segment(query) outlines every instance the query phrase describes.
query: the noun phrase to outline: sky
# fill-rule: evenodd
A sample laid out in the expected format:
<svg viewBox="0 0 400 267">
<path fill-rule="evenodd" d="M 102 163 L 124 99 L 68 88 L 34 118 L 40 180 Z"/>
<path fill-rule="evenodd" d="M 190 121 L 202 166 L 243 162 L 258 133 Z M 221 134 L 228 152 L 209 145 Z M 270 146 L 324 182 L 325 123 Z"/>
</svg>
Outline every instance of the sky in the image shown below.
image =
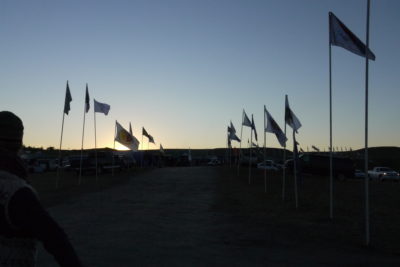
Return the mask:
<svg viewBox="0 0 400 267">
<path fill-rule="evenodd" d="M 366 0 L 239 0 L 114 0 L 105 1 L 71 0 L 67 1 L 51 0 L 23 1 L 1 0 L 0 5 L 0 109 L 12 111 L 22 119 L 25 127 L 24 144 L 28 146 L 59 148 L 60 142 L 66 84 L 68 79 L 73 100 L 69 114 L 65 116 L 62 149 L 80 149 L 82 144 L 85 87 L 87 82 L 92 106 L 85 116 L 84 148 L 94 148 L 94 116 L 96 116 L 97 147 L 114 147 L 115 120 L 128 129 L 131 122 L 134 135 L 142 142 L 142 126 L 154 137 L 156 144 L 148 144 L 146 138 L 139 148 L 157 149 L 161 143 L 164 148 L 209 148 L 226 147 L 226 129 L 231 120 L 240 136 L 243 108 L 249 117 L 253 114 L 259 138 L 258 145 L 263 146 L 263 109 L 264 105 L 283 129 L 284 123 L 284 100 L 287 93 L 291 108 L 302 124 L 296 137 L 304 151 L 313 145 L 323 150 L 329 147 L 329 47 L 328 12 L 332 12 L 354 32 L 362 41 L 366 41 Z M 400 104 L 400 55 L 398 47 L 400 42 L 400 0 L 372 0 L 370 20 L 370 48 L 376 56 L 376 61 L 369 61 L 369 146 L 400 146 Z M 365 59 L 339 47 L 332 47 L 333 147 L 358 149 L 364 147 L 365 115 Z M 93 99 L 112 105 L 108 116 L 93 112 Z M 274 135 L 266 133 L 266 147 L 280 147 Z M 246 148 L 251 129 L 244 127 L 242 133 L 242 146 Z M 239 143 L 233 142 L 233 147 L 239 147 Z M 288 136 L 291 141 L 291 133 L 288 127 Z"/>
</svg>

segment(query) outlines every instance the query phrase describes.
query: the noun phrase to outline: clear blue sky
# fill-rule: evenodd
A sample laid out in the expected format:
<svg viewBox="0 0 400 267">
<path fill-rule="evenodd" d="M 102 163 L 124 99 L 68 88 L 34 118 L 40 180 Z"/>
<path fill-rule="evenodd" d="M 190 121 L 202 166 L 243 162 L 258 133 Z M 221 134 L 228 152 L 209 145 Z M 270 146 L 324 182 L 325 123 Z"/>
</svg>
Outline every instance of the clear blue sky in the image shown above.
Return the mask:
<svg viewBox="0 0 400 267">
<path fill-rule="evenodd" d="M 243 107 L 249 116 L 253 113 L 262 146 L 263 106 L 264 104 L 283 129 L 284 97 L 288 93 L 290 106 L 303 124 L 297 138 L 302 148 L 313 145 L 326 149 L 329 145 L 328 66 L 328 11 L 334 12 L 361 40 L 365 40 L 366 0 L 263 0 L 257 1 L 209 0 L 77 1 L 19 1 L 3 0 L 0 4 L 0 110 L 11 110 L 23 119 L 25 126 L 24 144 L 36 146 L 59 146 L 66 81 L 69 80 L 73 100 L 70 113 L 65 119 L 63 148 L 80 148 L 81 144 L 85 83 L 89 84 L 90 97 L 111 105 L 110 115 L 96 114 L 98 147 L 113 146 L 115 119 L 127 128 L 131 121 L 134 133 L 140 140 L 142 125 L 154 138 L 158 146 L 162 142 L 163 148 L 210 148 L 226 146 L 226 128 L 231 119 L 239 133 Z M 370 61 L 370 118 L 369 122 L 370 146 L 399 146 L 400 85 L 400 15 L 400 0 L 371 0 L 370 48 L 376 54 L 376 61 Z M 364 88 L 365 60 L 339 47 L 333 47 L 333 94 L 334 146 L 360 148 L 364 146 Z M 92 108 L 86 117 L 85 148 L 94 147 L 93 112 Z M 267 147 L 279 147 L 273 135 L 267 134 Z M 243 139 L 247 141 L 249 128 L 243 130 Z"/>
</svg>

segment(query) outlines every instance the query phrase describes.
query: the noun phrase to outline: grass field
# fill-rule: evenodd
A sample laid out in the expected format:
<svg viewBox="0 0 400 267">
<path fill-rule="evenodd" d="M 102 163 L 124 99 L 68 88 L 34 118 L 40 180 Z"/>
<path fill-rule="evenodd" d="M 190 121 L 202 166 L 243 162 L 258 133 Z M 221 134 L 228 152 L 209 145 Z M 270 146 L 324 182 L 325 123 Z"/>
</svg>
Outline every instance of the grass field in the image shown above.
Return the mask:
<svg viewBox="0 0 400 267">
<path fill-rule="evenodd" d="M 358 179 L 350 179 L 343 181 L 334 180 L 334 191 L 333 220 L 329 219 L 329 177 L 305 176 L 298 189 L 299 195 L 299 208 L 295 208 L 293 175 L 287 176 L 285 201 L 282 200 L 282 173 L 267 174 L 267 193 L 264 189 L 264 174 L 263 170 L 252 169 L 252 183 L 248 184 L 248 168 L 241 168 L 238 176 L 236 168 L 221 167 L 220 172 L 220 179 L 218 183 L 218 199 L 214 208 L 221 210 L 228 210 L 242 216 L 247 216 L 256 220 L 264 219 L 277 225 L 282 224 L 293 230 L 293 238 L 298 238 L 323 244 L 330 243 L 335 243 L 339 246 L 345 246 L 350 248 L 359 248 L 365 245 L 365 222 L 364 180 Z M 400 183 L 390 181 L 384 182 L 370 181 L 370 248 L 379 251 L 400 255 L 400 214 L 398 206 L 400 202 Z"/>
</svg>

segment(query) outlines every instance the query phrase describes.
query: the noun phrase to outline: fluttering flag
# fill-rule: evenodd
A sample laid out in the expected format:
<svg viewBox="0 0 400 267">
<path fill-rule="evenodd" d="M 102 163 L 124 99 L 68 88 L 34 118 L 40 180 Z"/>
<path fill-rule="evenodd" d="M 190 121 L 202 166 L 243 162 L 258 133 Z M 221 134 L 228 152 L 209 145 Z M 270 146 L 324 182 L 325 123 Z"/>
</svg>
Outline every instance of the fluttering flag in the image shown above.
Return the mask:
<svg viewBox="0 0 400 267">
<path fill-rule="evenodd" d="M 100 113 L 104 113 L 102 114 L 108 115 L 110 109 L 110 105 L 109 105 L 105 103 L 97 102 L 94 98 L 94 111 Z"/>
<path fill-rule="evenodd" d="M 344 23 L 339 20 L 332 12 L 329 12 L 329 18 L 330 40 L 330 44 L 341 47 L 351 52 L 360 56 L 365 57 L 366 55 L 366 45 L 353 33 L 346 27 Z M 368 49 L 367 55 L 368 59 L 375 60 L 375 56 L 372 51 Z"/>
<path fill-rule="evenodd" d="M 165 154 L 165 152 L 161 144 L 160 145 L 160 153 Z"/>
<path fill-rule="evenodd" d="M 148 139 L 150 135 L 148 134 L 144 127 L 142 127 L 142 135 L 146 136 Z"/>
<path fill-rule="evenodd" d="M 86 84 L 86 88 L 85 101 L 85 110 L 86 114 L 88 112 L 90 108 L 90 104 L 89 102 L 90 100 L 88 90 L 88 84 Z"/>
<path fill-rule="evenodd" d="M 128 148 L 134 151 L 137 151 L 138 149 L 139 142 L 135 142 L 135 141 L 132 135 L 126 130 L 116 121 L 116 133 L 115 140 Z"/>
<path fill-rule="evenodd" d="M 253 117 L 253 113 L 252 116 L 251 127 L 254 132 L 255 136 L 255 140 L 258 141 L 257 138 L 257 133 Z"/>
<path fill-rule="evenodd" d="M 140 142 L 138 140 L 133 134 L 132 130 L 131 123 L 129 123 L 129 132 L 133 139 L 134 145 L 137 147 L 139 147 Z"/>
<path fill-rule="evenodd" d="M 252 127 L 252 124 L 245 111 L 243 109 L 243 118 L 242 125 L 245 126 Z"/>
<path fill-rule="evenodd" d="M 68 114 L 70 110 L 70 102 L 72 101 L 72 97 L 70 91 L 68 81 L 67 82 L 66 91 L 65 100 L 64 109 L 64 113 L 68 115 Z"/>
<path fill-rule="evenodd" d="M 312 147 L 315 151 L 319 152 L 320 151 L 316 146 L 312 145 Z"/>
<path fill-rule="evenodd" d="M 278 141 L 282 147 L 285 147 L 287 139 L 287 138 L 284 133 L 274 119 L 270 114 L 264 106 L 265 118 L 265 126 L 266 124 L 265 132 L 274 133 Z"/>
<path fill-rule="evenodd" d="M 230 127 L 231 131 L 230 132 L 236 133 L 236 130 L 231 120 L 230 122 Z M 228 127 L 229 129 L 229 126 Z"/>
<path fill-rule="evenodd" d="M 297 132 L 298 129 L 302 126 L 299 120 L 292 111 L 289 106 L 288 98 L 286 94 L 285 103 L 285 121 L 293 130 Z"/>
<path fill-rule="evenodd" d="M 156 144 L 155 143 L 154 138 L 150 135 L 148 137 L 150 143 Z"/>
</svg>

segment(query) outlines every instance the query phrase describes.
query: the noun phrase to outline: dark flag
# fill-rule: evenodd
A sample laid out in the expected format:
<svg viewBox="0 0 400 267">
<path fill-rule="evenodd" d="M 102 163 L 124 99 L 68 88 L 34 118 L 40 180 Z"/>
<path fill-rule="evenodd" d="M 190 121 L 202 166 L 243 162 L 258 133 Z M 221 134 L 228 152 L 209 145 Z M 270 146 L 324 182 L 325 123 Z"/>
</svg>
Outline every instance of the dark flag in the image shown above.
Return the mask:
<svg viewBox="0 0 400 267">
<path fill-rule="evenodd" d="M 72 97 L 70 91 L 68 81 L 67 82 L 66 91 L 65 100 L 64 109 L 64 113 L 68 115 L 68 114 L 70 110 L 70 102 L 72 101 Z"/>
<path fill-rule="evenodd" d="M 353 33 L 346 27 L 344 23 L 339 20 L 332 12 L 329 12 L 329 18 L 330 40 L 330 44 L 341 47 L 351 52 L 360 56 L 365 57 L 366 55 L 366 45 Z M 375 56 L 372 51 L 368 50 L 368 59 L 375 60 Z"/>
<path fill-rule="evenodd" d="M 89 104 L 90 100 L 88 90 L 88 84 L 86 84 L 86 88 L 85 101 L 85 112 L 87 113 L 89 111 L 90 107 L 90 102 Z"/>
</svg>

